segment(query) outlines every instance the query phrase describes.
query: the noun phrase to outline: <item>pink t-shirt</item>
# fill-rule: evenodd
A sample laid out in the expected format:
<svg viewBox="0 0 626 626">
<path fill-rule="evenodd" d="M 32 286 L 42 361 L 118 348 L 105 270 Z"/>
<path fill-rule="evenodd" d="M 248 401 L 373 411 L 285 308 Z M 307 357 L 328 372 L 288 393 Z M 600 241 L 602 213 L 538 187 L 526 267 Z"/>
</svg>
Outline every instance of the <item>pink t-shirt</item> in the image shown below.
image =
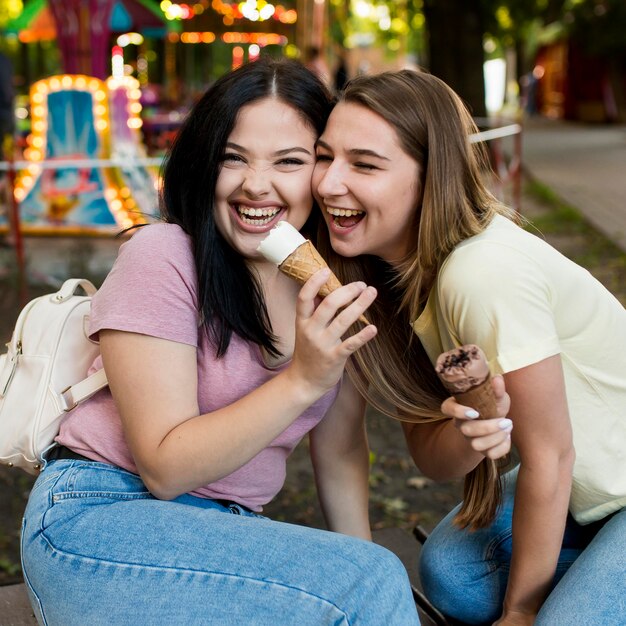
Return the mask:
<svg viewBox="0 0 626 626">
<path fill-rule="evenodd" d="M 207 413 L 233 403 L 280 372 L 287 364 L 271 369 L 264 364 L 259 346 L 248 342 L 233 334 L 227 353 L 220 359 L 215 358 L 215 350 L 204 332 L 200 332 L 197 307 L 196 274 L 190 239 L 178 226 L 170 224 L 155 224 L 140 228 L 120 249 L 119 255 L 109 275 L 92 301 L 90 332 L 93 339 L 101 329 L 113 329 L 144 334 L 192 345 L 197 348 L 198 372 L 198 402 L 201 413 Z M 287 458 L 302 437 L 318 424 L 337 396 L 338 385 L 309 408 L 266 448 L 229 476 L 193 491 L 194 496 L 233 500 L 258 512 L 282 489 L 285 478 Z M 71 412 L 61 426 L 58 442 L 92 459 L 113 464 L 135 473 L 137 469 L 123 435 L 121 421 L 109 389 L 105 388 Z M 103 367 L 99 356 L 90 369 L 90 373 Z"/>
</svg>

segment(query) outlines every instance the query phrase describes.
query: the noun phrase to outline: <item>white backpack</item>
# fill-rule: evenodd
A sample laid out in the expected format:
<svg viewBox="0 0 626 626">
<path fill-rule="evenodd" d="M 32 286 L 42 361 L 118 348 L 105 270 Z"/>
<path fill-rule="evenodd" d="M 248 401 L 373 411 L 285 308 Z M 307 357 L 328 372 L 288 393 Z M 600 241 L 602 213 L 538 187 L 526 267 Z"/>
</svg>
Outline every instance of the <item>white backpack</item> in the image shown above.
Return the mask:
<svg viewBox="0 0 626 626">
<path fill-rule="evenodd" d="M 41 467 L 43 453 L 52 443 L 58 432 L 62 418 L 80 402 L 88 398 L 107 385 L 107 379 L 103 369 L 87 377 L 87 371 L 99 353 L 99 344 L 87 338 L 91 298 L 97 291 L 92 283 L 83 279 L 68 279 L 57 293 L 41 296 L 29 302 L 20 313 L 6 354 L 0 356 L 0 463 L 21 468 L 31 474 L 36 474 Z M 75 294 L 80 287 L 87 296 Z"/>
</svg>

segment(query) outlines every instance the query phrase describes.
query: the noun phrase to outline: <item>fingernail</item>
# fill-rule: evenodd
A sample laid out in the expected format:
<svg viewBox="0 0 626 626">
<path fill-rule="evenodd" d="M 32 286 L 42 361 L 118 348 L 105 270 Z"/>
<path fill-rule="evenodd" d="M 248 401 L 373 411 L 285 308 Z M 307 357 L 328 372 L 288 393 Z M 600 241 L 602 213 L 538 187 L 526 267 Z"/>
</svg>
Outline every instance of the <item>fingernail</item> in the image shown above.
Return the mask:
<svg viewBox="0 0 626 626">
<path fill-rule="evenodd" d="M 513 428 L 513 424 L 511 420 L 507 418 L 501 419 L 498 423 L 499 428 L 503 430 L 510 430 Z"/>
<path fill-rule="evenodd" d="M 470 419 L 474 419 L 479 417 L 479 413 L 476 411 L 472 409 L 468 409 L 465 413 L 465 417 L 466 417 Z"/>
<path fill-rule="evenodd" d="M 365 289 L 366 287 L 366 283 L 361 281 L 357 281 L 357 286 L 361 289 Z"/>
</svg>

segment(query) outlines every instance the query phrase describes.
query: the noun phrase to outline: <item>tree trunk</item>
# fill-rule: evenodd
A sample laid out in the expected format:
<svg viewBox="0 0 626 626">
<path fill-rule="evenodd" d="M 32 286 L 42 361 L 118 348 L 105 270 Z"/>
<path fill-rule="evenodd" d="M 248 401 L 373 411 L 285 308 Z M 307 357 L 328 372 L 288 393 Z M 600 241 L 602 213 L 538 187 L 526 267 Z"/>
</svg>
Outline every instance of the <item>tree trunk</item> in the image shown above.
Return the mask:
<svg viewBox="0 0 626 626">
<path fill-rule="evenodd" d="M 474 117 L 486 117 L 485 90 L 483 68 L 484 59 L 483 42 L 483 22 L 479 2 L 465 0 L 427 0 L 423 9 L 427 26 L 429 45 L 429 71 L 446 82 L 465 102 Z"/>
</svg>

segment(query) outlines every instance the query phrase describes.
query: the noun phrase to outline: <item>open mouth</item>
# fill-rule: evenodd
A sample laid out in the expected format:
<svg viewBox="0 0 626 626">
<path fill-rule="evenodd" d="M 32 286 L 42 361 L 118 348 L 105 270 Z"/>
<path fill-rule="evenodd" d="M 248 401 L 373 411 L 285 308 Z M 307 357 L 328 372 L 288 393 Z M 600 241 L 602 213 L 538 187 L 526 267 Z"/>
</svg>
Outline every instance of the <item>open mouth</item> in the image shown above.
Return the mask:
<svg viewBox="0 0 626 626">
<path fill-rule="evenodd" d="M 344 209 L 328 207 L 327 206 L 326 211 L 333 219 L 333 223 L 338 226 L 344 228 L 352 227 L 361 221 L 365 215 L 365 211 L 350 209 Z"/>
<path fill-rule="evenodd" d="M 234 208 L 243 223 L 254 226 L 262 226 L 269 223 L 282 211 L 282 207 L 269 207 L 257 208 L 241 205 L 234 205 Z"/>
</svg>

